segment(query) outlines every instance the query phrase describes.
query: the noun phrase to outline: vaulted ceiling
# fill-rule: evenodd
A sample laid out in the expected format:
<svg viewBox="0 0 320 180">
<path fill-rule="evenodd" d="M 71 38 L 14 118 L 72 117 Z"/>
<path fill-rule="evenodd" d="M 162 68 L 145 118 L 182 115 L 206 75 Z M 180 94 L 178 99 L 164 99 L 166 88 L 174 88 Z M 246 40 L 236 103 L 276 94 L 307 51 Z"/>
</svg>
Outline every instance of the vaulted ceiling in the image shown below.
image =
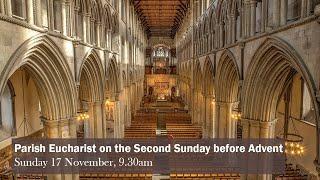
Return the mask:
<svg viewBox="0 0 320 180">
<path fill-rule="evenodd" d="M 189 0 L 134 0 L 134 6 L 137 13 L 143 25 L 145 26 L 146 32 L 149 37 L 154 36 L 165 36 L 173 38 L 181 23 L 186 14 L 187 9 L 189 5 Z"/>
</svg>

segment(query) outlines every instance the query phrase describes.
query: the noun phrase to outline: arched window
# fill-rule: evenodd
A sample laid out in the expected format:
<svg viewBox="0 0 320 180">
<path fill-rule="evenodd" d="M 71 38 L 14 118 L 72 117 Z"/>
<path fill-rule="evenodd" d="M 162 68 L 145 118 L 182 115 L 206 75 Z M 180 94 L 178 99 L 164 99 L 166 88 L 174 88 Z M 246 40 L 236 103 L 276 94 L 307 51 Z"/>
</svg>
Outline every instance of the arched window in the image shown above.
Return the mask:
<svg viewBox="0 0 320 180">
<path fill-rule="evenodd" d="M 26 5 L 24 0 L 11 0 L 11 6 L 12 14 L 17 17 L 24 18 L 26 17 Z"/>
<path fill-rule="evenodd" d="M 60 31 L 61 33 L 62 29 L 62 23 L 61 25 L 62 19 L 62 5 L 60 0 L 54 0 L 53 2 L 54 22 L 54 30 Z"/>
</svg>

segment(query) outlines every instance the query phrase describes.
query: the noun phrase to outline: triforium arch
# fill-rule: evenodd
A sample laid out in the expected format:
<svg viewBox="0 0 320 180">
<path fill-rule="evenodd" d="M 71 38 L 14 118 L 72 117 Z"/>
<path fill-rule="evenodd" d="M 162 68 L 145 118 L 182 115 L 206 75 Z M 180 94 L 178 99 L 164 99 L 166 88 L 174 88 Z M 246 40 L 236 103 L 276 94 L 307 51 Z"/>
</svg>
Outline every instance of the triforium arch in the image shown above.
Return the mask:
<svg viewBox="0 0 320 180">
<path fill-rule="evenodd" d="M 44 35 L 40 35 L 28 40 L 20 46 L 16 53 L 12 55 L 1 76 L 1 87 L 2 93 L 8 79 L 19 69 L 22 69 L 27 72 L 34 79 L 39 96 L 41 108 L 41 115 L 44 122 L 47 137 L 66 137 L 75 135 L 75 128 L 71 125 L 76 115 L 76 90 L 72 75 L 72 74 L 65 59 L 59 49 L 51 39 Z M 62 127 L 67 125 L 67 128 Z"/>
<path fill-rule="evenodd" d="M 319 126 L 319 106 L 317 102 L 315 93 L 316 91 L 316 87 L 314 81 L 307 68 L 304 64 L 300 56 L 285 42 L 275 37 L 268 37 L 265 41 L 259 48 L 253 57 L 248 69 L 244 85 L 242 100 L 243 104 L 242 113 L 242 118 L 243 120 L 263 122 L 272 122 L 276 117 L 276 110 L 278 101 L 291 78 L 292 78 L 294 74 L 298 74 L 302 77 L 306 84 L 315 109 L 316 121 L 317 126 Z M 266 138 L 272 137 L 274 135 L 271 130 L 260 135 Z"/>
<path fill-rule="evenodd" d="M 215 102 L 213 102 L 215 111 L 216 112 L 215 117 L 216 121 L 215 128 L 216 132 L 215 136 L 217 137 L 224 138 L 228 137 L 230 138 L 234 138 L 236 134 L 236 125 L 235 121 L 231 117 L 232 111 L 236 109 L 238 105 L 239 101 L 239 85 L 240 75 L 238 66 L 235 58 L 230 50 L 225 50 L 222 54 L 218 63 L 217 70 L 215 78 Z"/>
<path fill-rule="evenodd" d="M 80 68 L 78 76 L 79 92 L 79 97 L 78 112 L 83 113 L 88 112 L 89 117 L 89 121 L 84 122 L 83 127 L 80 131 L 83 129 L 85 137 L 98 137 L 102 138 L 104 133 L 102 127 L 104 103 L 104 86 L 105 80 L 104 71 L 101 59 L 95 50 L 91 49 L 86 55 Z"/>
<path fill-rule="evenodd" d="M 206 57 L 203 68 L 203 75 L 204 77 L 202 83 L 203 83 L 203 87 L 204 103 L 205 104 L 204 111 L 204 130 L 205 132 L 203 133 L 205 137 L 212 137 L 213 129 L 212 130 L 213 118 L 213 114 L 214 116 L 213 109 L 213 105 L 212 103 L 214 99 L 214 93 L 215 95 L 214 88 L 214 67 L 210 58 L 211 57 Z"/>
</svg>

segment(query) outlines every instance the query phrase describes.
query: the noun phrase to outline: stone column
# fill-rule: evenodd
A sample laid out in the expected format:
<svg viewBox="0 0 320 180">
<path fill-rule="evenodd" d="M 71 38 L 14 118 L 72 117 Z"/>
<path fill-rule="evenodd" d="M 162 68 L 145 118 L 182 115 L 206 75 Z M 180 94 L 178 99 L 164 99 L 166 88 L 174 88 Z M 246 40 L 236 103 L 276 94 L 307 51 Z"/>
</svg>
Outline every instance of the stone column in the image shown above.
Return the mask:
<svg viewBox="0 0 320 180">
<path fill-rule="evenodd" d="M 244 17 L 244 36 L 246 37 L 250 36 L 251 20 L 251 11 L 250 0 L 246 0 L 244 3 L 244 11 L 243 11 L 245 19 Z"/>
<path fill-rule="evenodd" d="M 12 16 L 12 9 L 11 4 L 11 0 L 5 0 L 6 8 L 6 12 L 8 16 Z"/>
<path fill-rule="evenodd" d="M 301 0 L 301 18 L 303 18 L 307 17 L 308 14 L 307 9 L 307 1 L 310 1 L 308 0 Z"/>
<path fill-rule="evenodd" d="M 34 24 L 34 13 L 33 9 L 34 11 L 33 4 L 33 0 L 27 0 L 26 4 L 27 6 L 27 22 L 30 24 Z"/>
<path fill-rule="evenodd" d="M 236 41 L 236 32 L 237 34 L 236 26 L 236 22 L 235 15 L 232 14 L 230 17 L 230 30 L 231 34 L 230 39 L 231 37 L 231 43 L 235 43 Z"/>
<path fill-rule="evenodd" d="M 114 137 L 117 138 L 122 138 L 123 136 L 121 130 L 125 128 L 122 128 L 123 124 L 121 124 L 121 114 L 120 116 L 121 112 L 120 101 L 118 100 L 114 102 L 114 124 L 115 122 L 114 127 Z"/>
<path fill-rule="evenodd" d="M 88 105 L 88 111 L 89 119 L 84 121 L 85 125 L 85 128 L 87 124 L 87 129 L 86 127 L 87 132 L 85 132 L 85 137 L 88 138 L 95 138 L 97 133 L 96 132 L 96 119 L 95 106 L 95 102 L 89 102 Z"/>
<path fill-rule="evenodd" d="M 95 42 L 98 47 L 102 47 L 101 42 L 101 34 L 102 36 L 101 31 L 102 31 L 101 28 L 102 27 L 100 21 L 99 23 L 98 21 L 97 26 L 95 30 L 97 32 L 95 32 L 97 39 L 96 37 L 96 42 Z"/>
<path fill-rule="evenodd" d="M 54 28 L 54 15 L 53 4 L 53 0 L 49 0 L 48 3 L 48 22 L 49 30 L 52 30 L 53 32 Z"/>
<path fill-rule="evenodd" d="M 62 34 L 66 36 L 68 35 L 67 26 L 68 26 L 67 21 L 67 9 L 65 0 L 62 0 L 61 10 L 62 16 Z"/>
<path fill-rule="evenodd" d="M 48 138 L 76 138 L 76 122 L 75 117 L 69 119 L 49 120 L 44 118 L 42 120 L 44 123 L 45 136 Z M 78 179 L 78 175 L 76 174 L 54 174 L 52 175 L 48 175 L 48 180 L 54 180 L 69 179 L 74 180 Z"/>
<path fill-rule="evenodd" d="M 217 108 L 217 104 L 215 100 L 213 99 L 211 103 L 212 105 L 211 112 L 212 110 L 212 117 L 211 122 L 212 120 L 211 127 L 211 136 L 209 137 L 214 138 L 218 138 L 219 136 L 218 137 L 219 129 L 218 127 L 219 125 L 217 117 L 218 118 L 217 112 L 218 112 Z"/>
<path fill-rule="evenodd" d="M 1 14 L 5 14 L 5 5 L 4 0 L 0 0 L 0 12 Z"/>
<path fill-rule="evenodd" d="M 90 20 L 90 15 L 88 14 L 84 14 L 83 17 L 84 20 L 83 25 L 83 40 L 85 43 L 89 43 L 90 41 L 89 42 L 90 36 L 89 38 L 90 32 L 89 26 Z"/>
<path fill-rule="evenodd" d="M 104 105 L 103 101 L 97 101 L 99 102 L 95 102 L 94 105 L 95 121 L 95 136 L 93 137 L 98 138 L 103 138 L 103 109 Z"/>
<path fill-rule="evenodd" d="M 266 23 L 267 13 L 267 0 L 262 0 L 261 5 L 261 31 L 262 33 L 265 32 Z"/>
<path fill-rule="evenodd" d="M 274 138 L 275 134 L 275 124 L 277 120 L 276 119 L 272 121 L 268 122 L 259 121 L 255 120 L 242 118 L 241 120 L 241 124 L 243 128 L 242 135 L 243 133 L 243 139 L 252 138 L 257 138 L 261 139 L 268 138 Z M 252 180 L 271 180 L 273 175 L 269 174 L 255 175 L 243 174 L 245 175 L 241 175 L 241 179 Z"/>
<path fill-rule="evenodd" d="M 274 28 L 277 28 L 280 24 L 280 0 L 273 0 L 273 24 Z"/>
<path fill-rule="evenodd" d="M 235 122 L 231 117 L 233 103 L 225 102 L 215 102 L 215 110 L 216 110 L 215 114 L 215 118 L 217 122 L 216 127 L 217 133 L 217 137 L 220 138 L 234 138 L 235 136 L 234 127 L 236 123 Z"/>
<path fill-rule="evenodd" d="M 288 4 L 288 0 L 281 0 L 280 11 L 280 25 L 286 25 L 287 21 L 287 16 Z"/>
<path fill-rule="evenodd" d="M 250 36 L 254 36 L 256 31 L 256 10 L 257 2 L 255 0 L 251 0 L 250 4 L 250 8 L 251 14 L 250 12 L 251 17 L 250 28 Z"/>
<path fill-rule="evenodd" d="M 226 24 L 223 25 L 222 23 L 218 26 L 220 26 L 220 31 L 219 29 L 220 37 L 220 42 L 219 43 L 220 47 L 224 47 L 226 40 L 227 37 L 225 36 L 226 30 Z"/>
</svg>

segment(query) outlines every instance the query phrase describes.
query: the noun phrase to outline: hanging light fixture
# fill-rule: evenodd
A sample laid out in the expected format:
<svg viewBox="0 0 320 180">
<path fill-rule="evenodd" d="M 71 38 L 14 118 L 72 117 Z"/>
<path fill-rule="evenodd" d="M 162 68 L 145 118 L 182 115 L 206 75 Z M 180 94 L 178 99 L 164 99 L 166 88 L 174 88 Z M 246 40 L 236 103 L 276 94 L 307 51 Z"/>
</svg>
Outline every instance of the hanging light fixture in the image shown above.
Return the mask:
<svg viewBox="0 0 320 180">
<path fill-rule="evenodd" d="M 302 156 L 305 152 L 305 148 L 303 145 L 303 138 L 298 132 L 296 128 L 294 123 L 294 119 L 290 116 L 290 109 L 291 95 L 292 85 L 290 85 L 284 95 L 285 110 L 284 117 L 284 122 L 283 133 L 282 133 L 276 138 L 284 140 L 285 144 L 285 151 L 286 155 L 291 156 Z M 289 126 L 289 125 L 291 121 L 291 125 Z M 289 127 L 292 127 L 291 130 Z"/>
<path fill-rule="evenodd" d="M 89 116 L 87 112 L 85 111 L 81 111 L 79 112 L 78 113 L 77 120 L 79 121 L 88 120 L 89 118 Z"/>
<path fill-rule="evenodd" d="M 305 152 L 305 147 L 303 145 L 303 137 L 295 133 L 287 133 L 286 135 L 280 134 L 282 135 L 278 136 L 279 139 L 283 139 L 285 143 L 285 151 L 286 155 L 291 156 L 302 156 Z"/>
<path fill-rule="evenodd" d="M 232 118 L 236 120 L 239 120 L 241 117 L 241 112 L 239 111 L 234 111 L 231 115 Z"/>
</svg>

